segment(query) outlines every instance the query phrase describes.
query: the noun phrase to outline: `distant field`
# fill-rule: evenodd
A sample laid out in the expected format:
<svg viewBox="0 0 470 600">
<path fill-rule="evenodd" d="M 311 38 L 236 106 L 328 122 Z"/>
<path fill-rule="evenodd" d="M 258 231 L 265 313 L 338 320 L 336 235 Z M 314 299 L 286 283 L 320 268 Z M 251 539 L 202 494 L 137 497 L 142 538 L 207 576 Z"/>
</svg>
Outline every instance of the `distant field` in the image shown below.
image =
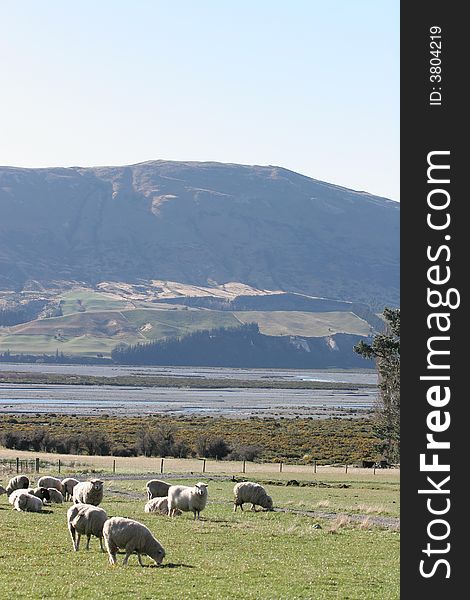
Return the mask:
<svg viewBox="0 0 470 600">
<path fill-rule="evenodd" d="M 296 335 L 310 337 L 321 337 L 341 333 L 346 333 L 367 336 L 371 334 L 371 326 L 352 312 L 330 312 L 318 313 L 294 311 L 245 311 L 232 313 L 244 323 L 258 322 L 262 334 L 277 336 L 284 335 Z"/>
<path fill-rule="evenodd" d="M 96 311 L 119 310 L 132 306 L 130 303 L 118 297 L 89 290 L 75 290 L 63 294 L 58 298 L 62 300 L 61 308 L 64 315 L 85 311 Z"/>
<path fill-rule="evenodd" d="M 371 331 L 368 323 L 351 312 L 333 312 L 317 313 L 294 311 L 246 311 L 234 312 L 191 308 L 180 306 L 156 305 L 149 302 L 129 301 L 107 294 L 84 290 L 78 290 L 61 295 L 63 316 L 33 321 L 10 327 L 0 328 L 0 352 L 8 350 L 14 353 L 51 354 L 57 351 L 67 354 L 94 356 L 98 354 L 109 356 L 112 349 L 119 343 L 133 344 L 175 336 L 181 336 L 198 330 L 237 326 L 242 323 L 257 322 L 261 333 L 274 336 L 291 335 L 318 337 L 342 333 L 368 336 Z"/>
<path fill-rule="evenodd" d="M 395 526 L 380 526 L 380 519 L 397 512 L 399 489 L 396 481 L 373 482 L 338 477 L 323 487 L 290 487 L 265 484 L 279 512 L 232 512 L 232 481 L 206 479 L 209 484 L 209 502 L 200 522 L 194 522 L 188 513 L 175 519 L 143 513 L 145 480 L 105 480 L 105 496 L 101 506 L 111 515 L 134 518 L 148 526 L 165 548 L 166 556 L 161 568 L 140 568 L 136 557 L 131 557 L 128 568 L 122 566 L 123 554 L 118 554 L 118 567 L 108 566 L 107 555 L 100 553 L 98 541 L 93 537 L 88 552 L 82 547 L 78 553 L 73 552 L 66 526 L 67 504 L 48 506 L 43 514 L 19 513 L 11 509 L 4 496 L 0 496 L 0 515 L 2 538 L 9 541 L 0 563 L 0 588 L 15 591 L 16 596 L 29 599 L 74 597 L 78 599 L 105 598 L 180 599 L 291 600 L 397 600 L 399 596 L 399 532 Z M 194 479 L 173 479 L 172 483 L 194 484 Z M 301 514 L 307 510 L 314 510 L 314 517 Z"/>
</svg>

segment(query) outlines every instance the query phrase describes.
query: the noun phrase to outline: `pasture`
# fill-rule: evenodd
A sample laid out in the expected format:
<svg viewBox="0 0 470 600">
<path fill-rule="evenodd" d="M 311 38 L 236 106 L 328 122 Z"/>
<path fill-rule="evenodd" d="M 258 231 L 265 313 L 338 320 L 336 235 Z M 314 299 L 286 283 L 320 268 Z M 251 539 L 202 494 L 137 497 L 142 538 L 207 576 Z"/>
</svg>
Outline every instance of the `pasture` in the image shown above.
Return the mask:
<svg viewBox="0 0 470 600">
<path fill-rule="evenodd" d="M 162 567 L 140 568 L 136 557 L 131 557 L 128 568 L 122 566 L 122 553 L 118 557 L 118 566 L 110 567 L 106 556 L 100 552 L 98 539 L 92 538 L 90 549 L 73 552 L 66 525 L 66 512 L 69 504 L 47 506 L 42 514 L 15 512 L 8 503 L 5 495 L 0 496 L 0 589 L 7 590 L 22 598 L 73 598 L 206 599 L 274 600 L 290 599 L 389 600 L 399 598 L 399 488 L 398 477 L 392 472 L 377 477 L 361 474 L 325 473 L 316 481 L 308 474 L 296 474 L 299 486 L 284 485 L 292 475 L 250 474 L 250 478 L 263 484 L 274 500 L 275 512 L 251 512 L 246 504 L 244 513 L 232 511 L 232 491 L 234 483 L 227 478 L 196 476 L 209 483 L 209 502 L 198 523 L 187 513 L 175 519 L 143 512 L 145 501 L 145 481 L 153 476 L 105 478 L 105 494 L 102 506 L 110 516 L 123 516 L 133 518 L 147 525 L 165 548 L 166 554 Z M 168 481 L 192 485 L 197 479 L 168 474 Z"/>
<path fill-rule="evenodd" d="M 10 351 L 14 353 L 37 354 L 54 354 L 57 350 L 68 355 L 93 356 L 100 354 L 109 357 L 112 350 L 118 343 L 136 344 L 169 337 L 182 336 L 192 332 L 221 327 L 236 327 L 243 323 L 258 322 L 261 333 L 274 336 L 295 335 L 314 337 L 328 336 L 339 332 L 368 336 L 371 332 L 371 326 L 355 313 L 342 311 L 324 312 L 280 311 L 232 311 L 192 308 L 185 306 L 151 302 L 85 289 L 76 289 L 56 297 L 61 303 L 62 316 L 37 319 L 2 329 L 0 333 L 0 352 Z"/>
</svg>

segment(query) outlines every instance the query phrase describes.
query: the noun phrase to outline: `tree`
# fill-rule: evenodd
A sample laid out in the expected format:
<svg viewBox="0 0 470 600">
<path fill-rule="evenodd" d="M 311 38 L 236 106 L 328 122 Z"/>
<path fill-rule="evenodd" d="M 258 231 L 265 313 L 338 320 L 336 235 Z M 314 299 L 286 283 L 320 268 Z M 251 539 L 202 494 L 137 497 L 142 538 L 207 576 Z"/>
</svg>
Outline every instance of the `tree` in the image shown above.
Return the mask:
<svg viewBox="0 0 470 600">
<path fill-rule="evenodd" d="M 383 314 L 386 324 L 385 332 L 375 335 L 371 344 L 360 341 L 353 350 L 365 358 L 375 359 L 379 377 L 379 394 L 374 416 L 375 426 L 375 431 L 380 440 L 379 448 L 385 459 L 391 462 L 399 461 L 400 457 L 400 309 L 385 308 Z"/>
</svg>

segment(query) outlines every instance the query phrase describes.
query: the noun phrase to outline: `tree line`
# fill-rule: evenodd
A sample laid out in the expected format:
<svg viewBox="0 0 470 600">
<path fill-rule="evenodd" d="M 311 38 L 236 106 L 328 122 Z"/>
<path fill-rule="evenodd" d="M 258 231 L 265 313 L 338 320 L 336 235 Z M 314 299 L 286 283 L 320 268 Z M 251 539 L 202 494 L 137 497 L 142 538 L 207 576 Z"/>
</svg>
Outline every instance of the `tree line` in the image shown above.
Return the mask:
<svg viewBox="0 0 470 600">
<path fill-rule="evenodd" d="M 125 445 L 113 442 L 111 438 L 105 433 L 97 431 L 75 434 L 52 435 L 44 428 L 38 428 L 31 431 L 5 431 L 0 433 L 0 445 L 10 449 L 63 454 L 78 454 L 125 457 L 141 456 L 150 457 L 163 457 L 186 458 L 193 457 L 234 460 L 245 460 L 252 461 L 260 456 L 261 450 L 258 446 L 246 444 L 235 444 L 227 442 L 222 436 L 199 436 L 192 445 L 178 438 L 176 428 L 170 425 L 163 424 L 154 429 L 143 428 L 137 433 L 135 443 Z"/>
</svg>

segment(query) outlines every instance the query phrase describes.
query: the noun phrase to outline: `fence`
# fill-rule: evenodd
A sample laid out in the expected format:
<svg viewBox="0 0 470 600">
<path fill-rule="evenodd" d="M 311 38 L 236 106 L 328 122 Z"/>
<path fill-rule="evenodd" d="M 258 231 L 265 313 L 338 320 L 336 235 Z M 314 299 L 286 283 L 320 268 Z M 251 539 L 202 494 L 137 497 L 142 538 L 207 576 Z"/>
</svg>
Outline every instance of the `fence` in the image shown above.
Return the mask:
<svg viewBox="0 0 470 600">
<path fill-rule="evenodd" d="M 193 474 L 218 474 L 245 475 L 251 473 L 273 474 L 277 473 L 286 474 L 310 475 L 330 473 L 357 474 L 377 474 L 385 471 L 374 466 L 370 468 L 363 468 L 353 465 L 318 465 L 316 461 L 310 464 L 298 465 L 283 462 L 269 463 L 257 463 L 246 461 L 221 461 L 205 459 L 188 459 L 152 457 L 140 457 L 120 458 L 105 456 L 92 456 L 43 454 L 39 457 L 27 458 L 20 456 L 4 458 L 0 458 L 0 471 L 5 475 L 28 473 L 51 473 L 64 474 L 88 472 L 118 474 L 161 474 L 170 473 Z"/>
</svg>

